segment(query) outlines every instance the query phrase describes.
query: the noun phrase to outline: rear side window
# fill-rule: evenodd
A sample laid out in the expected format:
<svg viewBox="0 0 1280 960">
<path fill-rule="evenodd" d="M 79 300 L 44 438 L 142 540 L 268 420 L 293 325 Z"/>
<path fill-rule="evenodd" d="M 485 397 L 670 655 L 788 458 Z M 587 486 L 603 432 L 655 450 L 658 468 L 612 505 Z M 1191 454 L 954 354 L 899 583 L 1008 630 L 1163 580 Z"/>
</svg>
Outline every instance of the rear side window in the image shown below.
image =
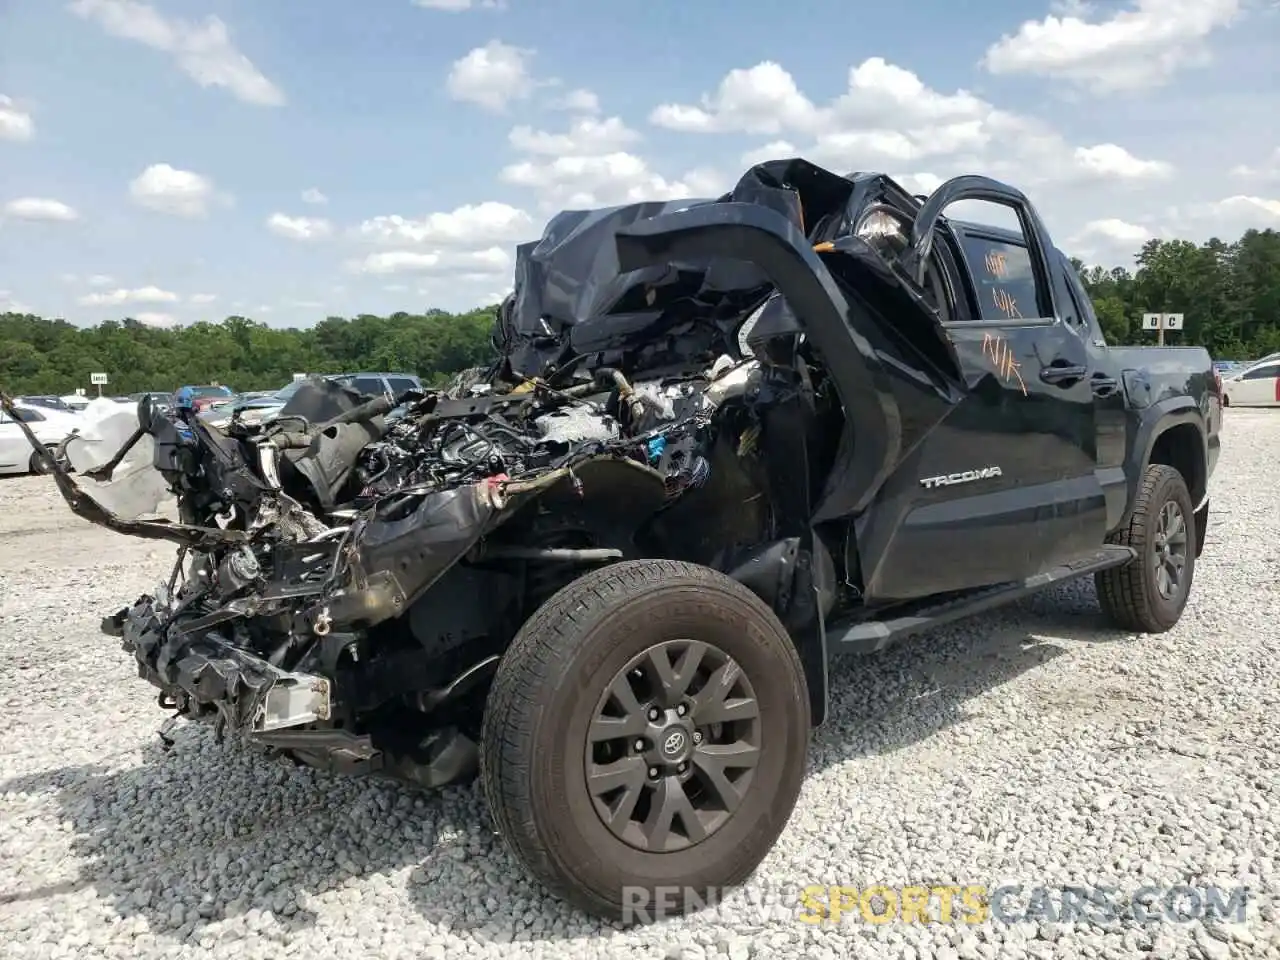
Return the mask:
<svg viewBox="0 0 1280 960">
<path fill-rule="evenodd" d="M 350 382 L 356 391 L 374 396 L 382 396 L 386 391 L 382 378 L 378 377 L 367 377 L 357 376 Z"/>
<path fill-rule="evenodd" d="M 1028 248 L 1024 245 L 966 233 L 962 238 L 962 249 L 974 282 L 982 319 L 987 322 L 1037 318 L 1040 312 L 1037 295 L 1038 289 Z"/>
<path fill-rule="evenodd" d="M 418 390 L 419 386 L 413 381 L 404 377 L 388 377 L 387 379 L 393 394 L 397 396 L 406 391 L 413 390 Z"/>
<path fill-rule="evenodd" d="M 1100 329 L 1093 312 L 1090 298 L 1082 283 L 1078 274 L 1069 261 L 1063 258 L 1060 263 L 1060 268 L 1063 272 L 1070 300 L 1071 311 L 1066 320 L 1084 330 L 1092 328 L 1100 335 Z"/>
<path fill-rule="evenodd" d="M 1280 365 L 1268 365 L 1261 366 L 1244 374 L 1242 379 L 1246 380 L 1261 379 L 1268 379 L 1276 377 L 1280 374 Z"/>
</svg>

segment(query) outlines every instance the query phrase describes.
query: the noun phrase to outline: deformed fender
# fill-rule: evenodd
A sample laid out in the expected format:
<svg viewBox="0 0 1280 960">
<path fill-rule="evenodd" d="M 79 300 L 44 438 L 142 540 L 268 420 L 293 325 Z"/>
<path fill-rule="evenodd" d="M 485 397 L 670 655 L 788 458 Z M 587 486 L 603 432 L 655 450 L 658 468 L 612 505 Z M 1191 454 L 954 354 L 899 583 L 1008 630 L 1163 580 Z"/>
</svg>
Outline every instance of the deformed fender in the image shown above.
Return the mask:
<svg viewBox="0 0 1280 960">
<path fill-rule="evenodd" d="M 372 626 L 405 612 L 470 550 L 535 500 L 557 499 L 576 505 L 600 527 L 609 528 L 609 517 L 620 515 L 618 504 L 641 507 L 634 515 L 645 516 L 658 508 L 663 498 L 662 477 L 650 468 L 621 458 L 597 457 L 525 480 L 491 478 L 459 487 L 389 498 L 353 525 L 350 539 L 353 588 L 329 606 L 329 615 L 336 624 Z M 620 532 L 629 537 L 633 529 Z M 581 483 L 582 494 L 574 493 Z"/>
<path fill-rule="evenodd" d="M 743 260 L 759 267 L 788 302 L 833 379 L 845 412 L 845 429 L 829 493 L 815 511 L 816 519 L 845 515 L 863 509 L 898 462 L 901 443 L 901 418 L 886 374 L 871 344 L 858 328 L 864 321 L 859 307 L 847 297 L 801 230 L 781 213 L 757 203 L 718 202 L 648 219 L 617 231 L 615 240 L 620 268 L 629 272 L 673 260 L 725 258 Z"/>
</svg>

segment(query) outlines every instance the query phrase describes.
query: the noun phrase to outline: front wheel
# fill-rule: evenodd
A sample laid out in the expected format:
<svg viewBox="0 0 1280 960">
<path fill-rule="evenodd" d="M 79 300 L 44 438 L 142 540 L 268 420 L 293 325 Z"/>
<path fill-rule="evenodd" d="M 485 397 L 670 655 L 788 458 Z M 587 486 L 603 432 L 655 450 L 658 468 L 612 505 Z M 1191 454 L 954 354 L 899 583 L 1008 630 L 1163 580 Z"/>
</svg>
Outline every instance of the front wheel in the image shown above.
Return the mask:
<svg viewBox="0 0 1280 960">
<path fill-rule="evenodd" d="M 29 461 L 29 473 L 33 475 L 44 475 L 52 472 L 44 460 L 38 452 L 33 451 Z M 48 454 L 56 459 L 57 455 L 56 447 L 47 447 Z"/>
<path fill-rule="evenodd" d="M 1190 593 L 1198 550 L 1197 519 L 1191 498 L 1181 473 L 1167 465 L 1153 464 L 1148 466 L 1139 486 L 1134 510 L 1128 525 L 1112 538 L 1112 542 L 1132 547 L 1137 555 L 1131 563 L 1095 574 L 1095 583 L 1101 607 L 1106 615 L 1119 627 L 1137 632 L 1160 633 L 1171 629 L 1180 618 Z"/>
<path fill-rule="evenodd" d="M 586 574 L 552 596 L 521 629 L 499 666 L 487 704 L 482 733 L 481 775 L 491 815 L 520 864 L 553 893 L 596 916 L 631 922 L 681 914 L 747 879 L 772 848 L 794 809 L 803 780 L 810 727 L 809 702 L 802 665 L 790 636 L 769 607 L 741 584 L 711 569 L 686 563 L 650 560 L 618 563 Z"/>
</svg>

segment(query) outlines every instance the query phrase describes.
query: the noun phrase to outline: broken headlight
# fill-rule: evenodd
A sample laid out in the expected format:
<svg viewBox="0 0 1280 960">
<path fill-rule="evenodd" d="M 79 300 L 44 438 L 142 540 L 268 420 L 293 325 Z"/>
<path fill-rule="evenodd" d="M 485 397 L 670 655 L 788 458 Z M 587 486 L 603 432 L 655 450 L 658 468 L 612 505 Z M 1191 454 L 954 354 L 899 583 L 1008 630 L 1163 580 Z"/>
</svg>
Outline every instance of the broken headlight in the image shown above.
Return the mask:
<svg viewBox="0 0 1280 960">
<path fill-rule="evenodd" d="M 900 217 L 883 208 L 874 207 L 861 217 L 854 232 L 857 237 L 866 241 L 880 252 L 894 254 L 899 253 L 907 247 L 909 240 L 906 226 Z"/>
</svg>

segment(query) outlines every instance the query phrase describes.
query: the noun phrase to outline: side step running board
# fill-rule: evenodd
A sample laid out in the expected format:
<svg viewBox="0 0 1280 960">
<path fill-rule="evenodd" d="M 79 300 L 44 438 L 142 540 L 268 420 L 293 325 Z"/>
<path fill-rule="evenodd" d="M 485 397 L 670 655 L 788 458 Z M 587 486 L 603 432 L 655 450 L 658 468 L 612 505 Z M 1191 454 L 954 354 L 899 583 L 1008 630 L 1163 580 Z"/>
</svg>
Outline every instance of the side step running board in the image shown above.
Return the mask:
<svg viewBox="0 0 1280 960">
<path fill-rule="evenodd" d="M 1131 547 L 1108 545 L 1096 554 L 1054 568 L 1026 579 L 980 589 L 946 602 L 923 606 L 883 620 L 842 620 L 826 626 L 828 650 L 831 656 L 875 652 L 906 636 L 982 612 L 1034 593 L 1046 587 L 1128 563 L 1137 555 Z"/>
</svg>

